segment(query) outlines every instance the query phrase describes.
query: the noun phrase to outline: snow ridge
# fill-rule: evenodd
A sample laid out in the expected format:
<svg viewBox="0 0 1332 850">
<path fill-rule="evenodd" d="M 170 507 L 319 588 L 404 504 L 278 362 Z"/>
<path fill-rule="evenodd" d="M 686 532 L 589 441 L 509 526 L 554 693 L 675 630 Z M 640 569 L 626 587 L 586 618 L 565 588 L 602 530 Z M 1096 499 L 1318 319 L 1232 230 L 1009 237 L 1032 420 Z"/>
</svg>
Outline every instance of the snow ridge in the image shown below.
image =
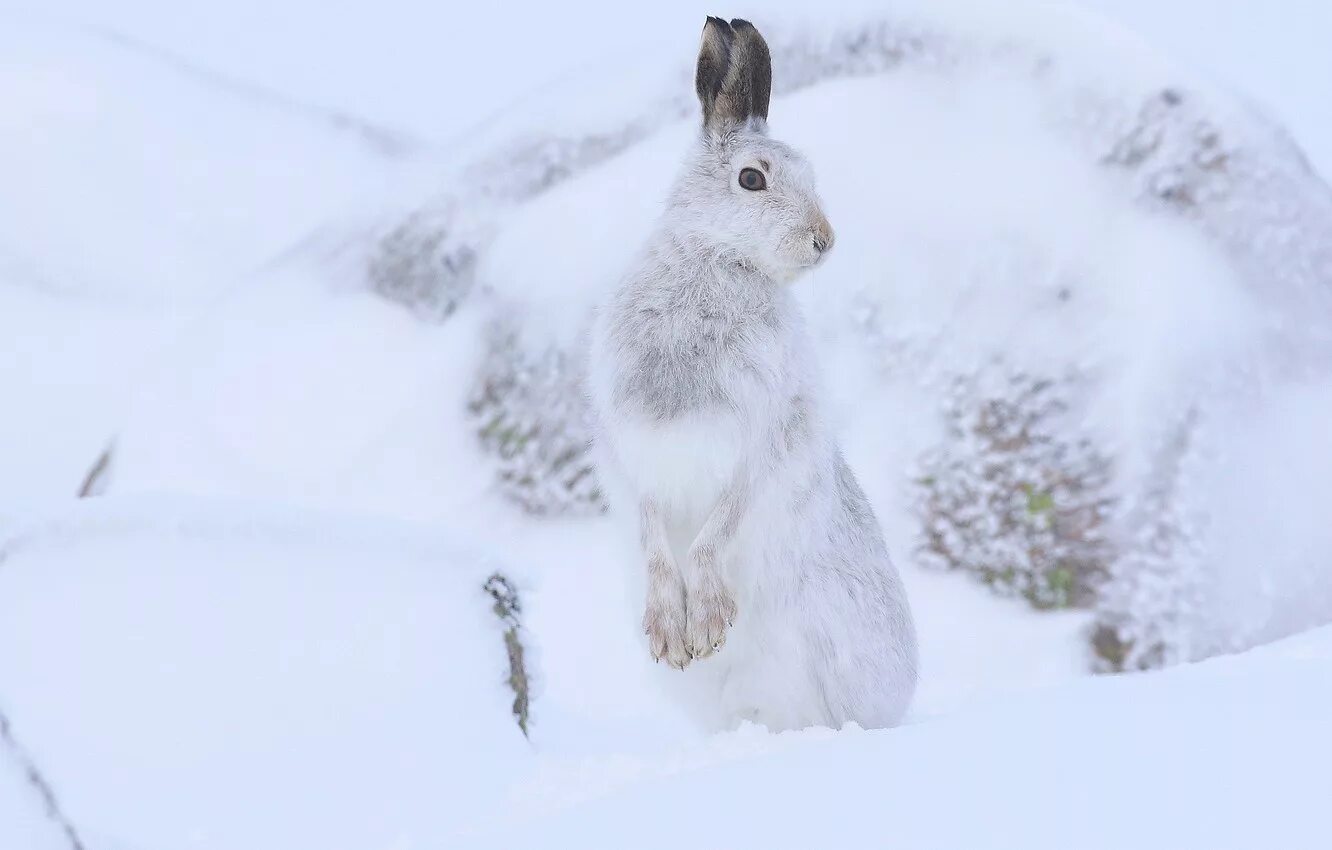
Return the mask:
<svg viewBox="0 0 1332 850">
<path fill-rule="evenodd" d="M 386 128 L 347 112 L 304 102 L 266 86 L 225 74 L 175 52 L 105 26 L 88 27 L 90 33 L 133 54 L 156 62 L 180 75 L 191 79 L 205 86 L 298 116 L 340 132 L 355 135 L 370 149 L 386 157 L 399 158 L 417 154 L 422 150 L 422 143 L 399 130 Z"/>
</svg>

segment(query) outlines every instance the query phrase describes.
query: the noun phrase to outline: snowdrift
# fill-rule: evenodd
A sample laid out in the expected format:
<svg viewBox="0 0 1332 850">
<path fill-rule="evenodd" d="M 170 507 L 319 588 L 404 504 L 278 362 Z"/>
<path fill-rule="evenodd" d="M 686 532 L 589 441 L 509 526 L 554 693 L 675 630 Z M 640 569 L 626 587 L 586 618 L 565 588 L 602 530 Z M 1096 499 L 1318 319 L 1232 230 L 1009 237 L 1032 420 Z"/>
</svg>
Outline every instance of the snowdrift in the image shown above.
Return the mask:
<svg viewBox="0 0 1332 850">
<path fill-rule="evenodd" d="M 600 723 L 525 739 L 510 715 L 501 624 L 480 587 L 494 560 L 426 526 L 224 501 L 109 498 L 32 522 L 5 548 L 0 580 L 0 696 L 16 740 L 87 847 L 293 848 L 590 846 L 676 847 L 701 831 L 735 847 L 882 846 L 884 842 L 933 847 L 1321 847 L 1320 771 L 1332 755 L 1332 740 L 1320 733 L 1332 704 L 1332 632 L 1326 629 L 1239 656 L 1158 673 L 1084 680 L 1010 695 L 891 731 L 810 730 L 773 736 L 754 726 L 706 739 L 656 727 L 635 679 L 588 678 L 583 691 L 548 688 L 538 699 L 547 718 L 580 711 L 599 699 L 647 712 L 626 725 L 603 709 Z M 6 745 L 0 750 L 0 840 L 23 850 L 70 846 Z"/>
<path fill-rule="evenodd" d="M 674 848 L 703 834 L 724 846 L 786 848 L 826 847 L 1039 848 L 1321 847 L 1326 840 L 1318 778 L 1332 750 L 1326 735 L 1306 736 L 1332 707 L 1332 693 L 1321 684 L 1332 670 L 1332 631 L 1325 629 L 1274 646 L 1163 673 L 1086 680 L 1024 695 L 927 723 L 880 732 L 811 730 L 772 736 L 750 727 L 712 741 L 709 754 L 641 768 L 637 781 L 599 797 L 477 840 L 477 847 L 560 846 Z M 1089 741 L 1087 725 L 1104 731 Z"/>
<path fill-rule="evenodd" d="M 73 496 L 122 421 L 142 374 L 189 319 L 326 218 L 382 182 L 390 161 L 382 150 L 319 113 L 232 82 L 99 29 L 76 28 L 45 19 L 41 10 L 14 11 L 0 35 L 0 99 L 6 106 L 0 120 L 0 334 L 6 348 L 0 360 L 0 519 L 29 505 Z"/>
<path fill-rule="evenodd" d="M 65 514 L 30 522 L 0 553 L 0 701 L 14 734 L 88 847 L 251 848 L 418 846 L 414 841 L 497 816 L 515 772 L 531 754 L 510 710 L 504 628 L 482 586 L 500 564 L 408 523 L 380 523 L 246 504 L 176 499 L 101 500 Z M 0 815 L 31 800 L 36 814 L 43 812 L 6 746 L 0 746 Z M 0 835 L 24 824 L 0 818 Z M 34 845 L 16 839 L 4 847 L 25 850 Z"/>
</svg>

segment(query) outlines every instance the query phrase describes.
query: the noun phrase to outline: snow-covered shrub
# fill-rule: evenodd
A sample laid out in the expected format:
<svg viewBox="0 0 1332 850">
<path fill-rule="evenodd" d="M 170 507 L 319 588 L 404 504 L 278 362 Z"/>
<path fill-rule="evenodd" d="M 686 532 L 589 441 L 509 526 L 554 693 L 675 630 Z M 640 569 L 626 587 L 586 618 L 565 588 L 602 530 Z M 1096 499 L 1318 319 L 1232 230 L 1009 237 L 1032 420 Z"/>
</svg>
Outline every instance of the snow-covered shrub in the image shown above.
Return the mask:
<svg viewBox="0 0 1332 850">
<path fill-rule="evenodd" d="M 1332 356 L 1332 220 L 1332 193 L 1284 129 L 1252 106 L 1208 92 L 1164 86 L 1134 106 L 1102 100 L 1072 122 L 1105 166 L 1128 174 L 1143 204 L 1192 222 L 1228 254 L 1232 267 L 1260 301 L 1262 311 L 1252 319 L 1267 334 L 1265 371 L 1276 377 L 1305 374 L 1313 361 L 1326 366 Z"/>
<path fill-rule="evenodd" d="M 533 355 L 522 346 L 517 328 L 506 322 L 496 322 L 488 331 L 488 349 L 467 409 L 483 447 L 495 458 L 501 491 L 530 513 L 541 515 L 593 513 L 604 510 L 604 500 L 591 462 L 588 415 L 575 358 L 553 346 Z"/>
<path fill-rule="evenodd" d="M 1021 595 L 1038 608 L 1086 606 L 1093 600 L 1096 587 L 1104 578 L 1112 553 L 1108 532 L 1113 504 L 1109 458 L 1068 422 L 1069 395 L 1079 386 L 1073 377 L 1055 381 L 997 365 L 951 382 L 943 412 L 947 424 L 943 442 L 922 457 L 917 508 L 923 525 L 919 553 L 922 564 L 972 573 L 1000 593 Z"/>
<path fill-rule="evenodd" d="M 1143 103 L 1135 120 L 1128 131 L 1115 141 L 1105 160 L 1107 164 L 1128 169 L 1140 169 L 1145 175 L 1144 183 L 1149 196 L 1180 211 L 1190 211 L 1202 205 L 1216 202 L 1229 191 L 1230 178 L 1226 170 L 1230 157 L 1218 128 L 1195 110 L 1184 108 L 1186 96 L 1182 91 L 1166 88 Z"/>
<path fill-rule="evenodd" d="M 366 275 L 372 290 L 424 317 L 437 320 L 449 317 L 472 292 L 479 253 L 493 231 L 493 219 L 507 206 L 524 201 L 628 147 L 647 132 L 645 128 L 631 127 L 615 134 L 568 138 L 541 135 L 522 139 L 470 165 L 455 189 L 410 213 L 378 235 L 369 253 Z"/>
<path fill-rule="evenodd" d="M 451 315 L 472 289 L 477 251 L 475 241 L 458 235 L 455 216 L 451 207 L 438 210 L 422 210 L 412 215 L 380 238 L 370 254 L 367 266 L 367 276 L 374 291 L 391 300 L 404 304 L 423 316 L 441 318 Z"/>
<path fill-rule="evenodd" d="M 1131 536 L 1124 543 L 1124 551 L 1112 566 L 1109 579 L 1099 589 L 1091 641 L 1097 669 L 1108 672 L 1149 669 L 1189 660 L 1194 657 L 1186 612 L 1198 608 L 1198 582 L 1203 577 L 1196 516 L 1190 516 L 1181 498 L 1181 482 L 1186 473 L 1197 423 L 1197 411 L 1191 411 L 1168 435 L 1158 455 L 1145 490 L 1130 513 L 1126 524 Z"/>
<path fill-rule="evenodd" d="M 1332 621 L 1332 526 L 1327 521 L 1327 505 L 1332 503 L 1332 452 L 1327 451 L 1328 422 L 1332 421 L 1332 379 L 1321 377 L 1199 393 L 1163 432 L 1153 471 L 1129 515 L 1127 543 L 1099 600 L 1093 643 L 1104 669 L 1144 669 L 1239 651 Z"/>
</svg>

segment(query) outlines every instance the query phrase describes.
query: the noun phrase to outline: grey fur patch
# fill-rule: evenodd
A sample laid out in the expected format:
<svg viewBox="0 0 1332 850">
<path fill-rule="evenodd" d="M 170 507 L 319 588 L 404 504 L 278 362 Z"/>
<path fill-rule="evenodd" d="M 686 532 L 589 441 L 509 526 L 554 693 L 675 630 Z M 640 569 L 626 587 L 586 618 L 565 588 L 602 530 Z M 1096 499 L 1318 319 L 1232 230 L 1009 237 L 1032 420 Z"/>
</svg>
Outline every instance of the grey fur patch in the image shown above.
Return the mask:
<svg viewBox="0 0 1332 850">
<path fill-rule="evenodd" d="M 839 450 L 834 459 L 837 488 L 845 513 L 857 526 L 873 529 L 875 538 L 879 536 L 878 525 L 872 507 L 852 471 Z"/>
<path fill-rule="evenodd" d="M 812 435 L 810 417 L 809 404 L 803 395 L 797 395 L 790 401 L 790 412 L 783 424 L 783 439 L 784 447 L 787 453 L 792 453 L 800 446 L 808 443 Z"/>
<path fill-rule="evenodd" d="M 649 273 L 629 281 L 627 294 L 611 307 L 616 330 L 611 343 L 623 364 L 614 387 L 615 404 L 639 411 L 654 421 L 669 421 L 692 411 L 739 406 L 732 375 L 742 373 L 754 382 L 771 387 L 778 379 L 763 367 L 767 352 L 778 342 L 772 288 L 749 273 L 715 274 L 704 285 L 687 272 L 695 247 L 670 243 L 662 248 Z"/>
</svg>

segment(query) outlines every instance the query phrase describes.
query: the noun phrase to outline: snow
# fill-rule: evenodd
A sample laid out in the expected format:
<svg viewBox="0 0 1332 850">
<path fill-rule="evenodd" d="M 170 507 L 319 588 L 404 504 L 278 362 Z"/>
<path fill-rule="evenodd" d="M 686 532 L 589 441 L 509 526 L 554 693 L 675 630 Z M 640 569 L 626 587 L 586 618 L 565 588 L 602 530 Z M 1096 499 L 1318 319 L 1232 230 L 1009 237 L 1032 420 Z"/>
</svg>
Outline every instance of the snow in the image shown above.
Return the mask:
<svg viewBox="0 0 1332 850">
<path fill-rule="evenodd" d="M 572 635 L 584 643 L 579 658 L 552 663 L 550 637 L 567 597 L 528 612 L 543 680 L 535 698 L 540 721 L 529 745 L 508 715 L 500 624 L 489 611 L 479 584 L 499 563 L 437 526 L 180 496 L 106 498 L 54 516 L 33 517 L 7 551 L 0 577 L 0 692 L 14 727 L 90 846 L 164 848 L 619 846 L 672 847 L 704 830 L 718 842 L 741 846 L 877 846 L 886 836 L 914 847 L 1065 846 L 1073 835 L 1085 847 L 1255 846 L 1316 847 L 1323 829 L 1319 776 L 1332 743 L 1317 732 L 1332 705 L 1332 630 L 1324 629 L 1249 653 L 1158 673 L 1066 682 L 994 693 L 893 730 L 811 730 L 774 736 L 753 726 L 706 739 L 667 719 L 624 652 L 593 631 Z M 0 821 L 43 833 L 28 807 L 28 821 Z"/>
<path fill-rule="evenodd" d="M 1325 445 L 1329 412 L 1332 408 L 1332 386 L 1325 382 L 1297 382 L 1260 401 L 1237 405 L 1208 430 L 1206 452 L 1225 460 L 1200 468 L 1188 486 L 1211 495 L 1217 580 L 1199 588 L 1205 602 L 1193 613 L 1201 622 L 1190 624 L 1207 651 L 1228 650 L 1266 642 L 1286 632 L 1323 624 L 1332 608 L 1332 588 L 1327 587 L 1328 552 L 1332 552 L 1332 532 L 1326 520 L 1326 506 L 1332 503 L 1332 453 L 1306 451 L 1307 446 Z M 1268 607 L 1263 617 L 1248 621 L 1240 614 L 1256 604 Z M 1279 581 L 1290 590 L 1274 595 L 1270 587 Z M 1281 546 L 1263 544 L 1267 535 L 1286 542 Z"/>
<path fill-rule="evenodd" d="M 580 0 L 558 4 L 518 4 L 502 17 L 505 53 L 524 57 L 524 63 L 490 63 L 491 41 L 478 35 L 496 29 L 495 10 L 482 4 L 424 4 L 416 0 L 386 0 L 369 11 L 362 2 L 325 3 L 291 0 L 276 6 L 259 0 L 177 6 L 153 0 L 118 0 L 114 3 L 56 0 L 43 4 L 43 18 L 109 30 L 188 58 L 228 78 L 278 91 L 297 101 L 360 116 L 426 143 L 457 143 L 480 122 L 512 118 L 516 112 L 542 107 L 542 92 L 555 80 L 604 75 L 604 68 L 615 67 L 619 76 L 630 58 L 646 56 L 664 66 L 696 47 L 697 20 L 720 9 L 706 0 L 636 6 L 629 15 L 620 0 Z M 1319 40 L 1332 14 L 1320 0 L 1279 0 L 1260 9 L 1247 0 L 1156 2 L 1152 0 L 1076 0 L 1072 3 L 1007 3 L 989 9 L 975 1 L 960 5 L 964 20 L 981 18 L 987 27 L 1038 29 L 1042 14 L 1022 14 L 1033 6 L 1043 14 L 1061 5 L 1090 8 L 1142 34 L 1144 40 L 1245 91 L 1275 111 L 1314 154 L 1324 172 L 1332 171 L 1332 125 L 1325 120 L 1323 81 L 1332 75 L 1332 61 Z M 797 20 L 810 27 L 810 7 L 792 0 L 733 4 L 726 14 L 760 20 Z M 878 0 L 840 0 L 817 9 L 821 25 L 883 12 L 888 6 Z M 449 87 L 447 108 L 438 107 L 442 81 L 468 79 L 478 65 L 486 68 L 484 84 Z M 923 6 L 937 16 L 950 4 L 925 0 L 898 1 L 892 8 Z M 1095 24 L 1104 39 L 1104 21 Z"/>
<path fill-rule="evenodd" d="M 1187 2 L 1160 3 L 1153 0 L 1081 0 L 1082 3 L 1136 30 L 1181 61 L 1206 72 L 1211 77 L 1248 95 L 1256 105 L 1277 117 L 1301 143 L 1322 175 L 1332 174 L 1332 122 L 1328 122 L 1321 82 L 1332 72 L 1332 60 L 1322 48 L 1321 34 L 1332 20 L 1332 10 L 1320 0 L 1280 0 L 1263 9 L 1246 0 L 1217 0 L 1204 6 Z"/>
<path fill-rule="evenodd" d="M 771 735 L 754 727 L 705 739 L 659 693 L 666 671 L 645 662 L 622 566 L 637 557 L 607 516 L 534 520 L 505 500 L 465 409 L 487 360 L 491 320 L 515 322 L 528 352 L 575 351 L 584 314 L 637 248 L 691 130 L 687 70 L 705 3 L 635 9 L 600 0 L 510 10 L 399 0 L 376 4 L 60 0 L 10 16 L 0 39 L 0 340 L 0 704 L 22 752 L 0 745 L 0 849 L 69 847 L 25 773 L 30 758 L 90 850 L 680 845 L 1000 847 L 1320 846 L 1332 633 L 1325 629 L 1229 658 L 1143 675 L 1087 680 L 1089 611 L 1035 613 L 958 575 L 920 569 L 908 471 L 942 433 L 938 387 L 1001 351 L 1008 365 L 1076 364 L 1094 377 L 1083 423 L 1118 454 L 1123 492 L 1153 485 L 1180 422 L 1198 422 L 1167 490 L 1207 520 L 1180 627 L 1196 642 L 1182 657 L 1242 650 L 1328 621 L 1330 461 L 1323 433 L 1332 403 L 1325 364 L 1312 357 L 1321 304 L 1295 288 L 1317 278 L 1326 192 L 1270 128 L 1223 93 L 1233 84 L 1280 118 L 1325 173 L 1332 155 L 1322 82 L 1332 71 L 1312 4 L 1089 2 L 1147 34 L 1146 40 L 1083 13 L 1021 4 L 839 2 L 811 17 L 799 3 L 743 9 L 786 47 L 772 126 L 812 158 L 840 242 L 829 262 L 800 286 L 830 385 L 831 413 L 905 575 L 922 639 L 923 680 L 906 727 Z M 459 239 L 476 240 L 475 281 L 455 313 L 431 322 L 370 290 L 364 269 L 385 229 L 441 211 Z M 1196 216 L 1152 199 L 1152 181 L 1191 149 L 1197 115 L 1223 125 L 1246 203 L 1277 195 L 1289 204 L 1250 218 L 1218 205 Z M 497 569 L 516 582 L 534 694 L 529 740 L 511 719 L 503 629 L 480 585 Z M 889 14 L 935 36 L 891 75 L 836 54 L 846 29 Z M 1143 172 L 1102 164 L 1163 84 L 1181 85 L 1189 100 L 1161 121 L 1168 141 Z M 105 448 L 113 446 L 105 497 L 74 503 L 73 496 Z"/>
<path fill-rule="evenodd" d="M 66 813 L 82 827 L 91 846 L 233 848 L 410 846 L 416 830 L 445 828 L 494 815 L 510 777 L 529 751 L 509 712 L 501 627 L 480 587 L 496 564 L 425 529 L 255 505 L 192 501 L 178 497 L 95 501 L 65 515 L 37 520 L 7 548 L 0 580 L 0 691 L 14 728 L 61 796 Z"/>
<path fill-rule="evenodd" d="M 39 792 L 33 788 L 27 775 L 27 766 L 7 748 L 0 751 L 0 846 L 25 850 L 66 850 L 68 843 L 59 826 L 49 818 Z"/>
<path fill-rule="evenodd" d="M 259 267 L 385 178 L 384 158 L 355 139 L 281 107 L 162 67 L 95 34 L 20 16 L 0 34 L 0 98 L 6 105 L 0 120 L 0 184 L 5 185 L 5 203 L 0 205 L 0 333 L 8 344 L 0 366 L 5 415 L 0 418 L 0 445 L 5 445 L 0 483 L 0 518 L 14 505 L 72 495 L 124 414 L 132 388 L 174 335 L 222 291 L 239 285 Z"/>
<path fill-rule="evenodd" d="M 1332 672 L 1332 630 L 1325 629 L 1283 644 L 1164 673 L 1089 680 L 996 700 L 952 716 L 890 730 L 815 730 L 771 736 L 753 726 L 711 739 L 697 751 L 678 755 L 591 801 L 503 828 L 468 847 L 569 846 L 668 848 L 699 840 L 722 846 L 787 848 L 897 846 L 943 848 L 1007 847 L 1164 848 L 1322 847 L 1327 839 L 1321 777 L 1332 754 L 1332 738 L 1307 733 L 1321 727 L 1332 700 L 1326 677 Z"/>
</svg>

